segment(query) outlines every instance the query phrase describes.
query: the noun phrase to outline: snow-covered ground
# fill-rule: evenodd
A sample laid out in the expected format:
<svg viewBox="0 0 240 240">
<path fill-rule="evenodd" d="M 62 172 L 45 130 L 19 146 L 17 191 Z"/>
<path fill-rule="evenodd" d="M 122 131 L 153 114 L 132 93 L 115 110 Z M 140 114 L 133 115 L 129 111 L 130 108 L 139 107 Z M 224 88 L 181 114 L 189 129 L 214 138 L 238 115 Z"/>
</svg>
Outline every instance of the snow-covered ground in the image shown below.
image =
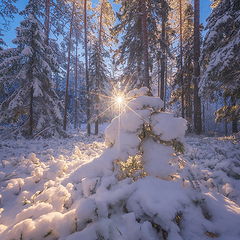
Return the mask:
<svg viewBox="0 0 240 240">
<path fill-rule="evenodd" d="M 0 240 L 81 240 L 184 240 L 202 240 L 214 238 L 221 240 L 240 240 L 239 173 L 239 141 L 235 139 L 224 139 L 191 137 L 187 138 L 186 150 L 184 155 L 184 136 L 187 122 L 182 118 L 177 117 L 172 113 L 159 111 L 163 106 L 163 102 L 157 97 L 150 96 L 148 88 L 143 88 L 133 90 L 128 93 L 128 102 L 105 130 L 105 142 L 100 138 L 88 137 L 83 134 L 75 135 L 71 138 L 62 140 L 58 139 L 26 141 L 4 141 L 1 145 L 1 161 L 2 165 L 0 177 L 1 201 Z"/>
<path fill-rule="evenodd" d="M 0 239 L 56 239 L 61 236 L 63 239 L 75 231 L 75 209 L 79 208 L 77 201 L 82 196 L 79 191 L 84 191 L 84 189 L 77 189 L 78 185 L 74 183 L 63 184 L 66 179 L 80 166 L 92 160 L 101 154 L 105 148 L 103 138 L 92 137 L 90 138 L 81 133 L 69 139 L 33 140 L 17 140 L 19 141 L 9 140 L 3 141 L 0 146 L 1 167 L 0 172 L 1 202 L 1 210 L 0 231 L 5 232 Z M 217 191 L 236 202 L 235 210 L 240 218 L 240 196 L 240 154 L 239 141 L 232 139 L 211 138 L 191 136 L 186 138 L 187 148 L 183 158 L 185 161 L 185 177 L 191 179 L 195 188 L 199 188 L 204 192 Z M 91 202 L 87 202 L 85 208 L 87 209 L 79 209 L 82 218 L 92 209 Z M 205 239 L 217 238 L 218 235 L 209 232 Z M 87 231 L 85 239 L 94 239 L 93 233 Z M 36 238 L 24 237 L 27 233 L 32 231 Z M 177 198 L 182 198 L 181 194 L 174 193 Z M 172 194 L 165 191 L 158 194 Z M 143 196 L 145 193 L 138 192 L 139 196 Z M 238 240 L 233 238 L 225 238 L 225 240 L 231 239 Z M 178 190 L 173 187 L 172 191 Z M 226 203 L 222 202 L 223 208 Z"/>
<path fill-rule="evenodd" d="M 186 141 L 188 145 L 184 158 L 189 166 L 191 166 L 191 170 L 190 176 L 198 183 L 203 187 L 204 185 L 207 189 L 216 191 L 231 199 L 240 205 L 240 140 L 239 136 L 221 137 L 187 137 Z M 185 170 L 189 171 L 188 167 L 186 166 Z"/>
<path fill-rule="evenodd" d="M 0 147 L 0 158 L 1 162 L 0 173 L 0 186 L 1 190 L 0 201 L 0 210 L 1 214 L 0 227 L 1 232 L 5 230 L 7 226 L 14 225 L 22 220 L 30 217 L 35 219 L 44 214 L 55 211 L 62 213 L 67 209 L 71 197 L 66 189 L 61 185 L 61 181 L 67 177 L 70 173 L 83 164 L 92 160 L 101 154 L 105 146 L 101 137 L 87 137 L 83 133 L 73 135 L 71 138 L 65 139 L 35 140 L 6 140 L 1 142 Z M 36 203 L 42 203 L 35 208 Z M 30 210 L 23 211 L 30 206 Z M 0 237 L 1 240 L 4 238 Z"/>
</svg>

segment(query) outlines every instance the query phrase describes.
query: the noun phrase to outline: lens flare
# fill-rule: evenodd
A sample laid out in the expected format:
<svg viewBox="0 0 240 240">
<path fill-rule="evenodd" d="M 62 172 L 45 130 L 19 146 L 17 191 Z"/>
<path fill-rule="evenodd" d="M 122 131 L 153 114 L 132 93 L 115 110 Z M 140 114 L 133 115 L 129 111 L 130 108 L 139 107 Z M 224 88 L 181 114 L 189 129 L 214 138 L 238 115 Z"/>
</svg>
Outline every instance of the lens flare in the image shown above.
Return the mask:
<svg viewBox="0 0 240 240">
<path fill-rule="evenodd" d="M 121 96 L 117 96 L 115 100 L 117 104 L 121 105 L 122 104 L 124 103 L 124 98 Z"/>
</svg>

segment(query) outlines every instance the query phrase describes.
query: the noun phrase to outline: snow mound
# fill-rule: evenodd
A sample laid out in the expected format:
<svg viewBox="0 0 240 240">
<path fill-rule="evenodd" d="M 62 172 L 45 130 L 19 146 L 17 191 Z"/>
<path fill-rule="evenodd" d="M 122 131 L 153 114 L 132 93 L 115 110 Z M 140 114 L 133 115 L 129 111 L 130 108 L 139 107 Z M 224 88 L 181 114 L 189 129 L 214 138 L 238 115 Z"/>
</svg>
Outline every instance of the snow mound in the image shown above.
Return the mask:
<svg viewBox="0 0 240 240">
<path fill-rule="evenodd" d="M 153 131 L 156 135 L 160 135 L 162 140 L 167 141 L 169 141 L 173 139 L 178 139 L 181 141 L 183 138 L 187 129 L 187 121 L 182 118 L 177 118 L 171 113 L 157 113 L 152 116 L 151 120 L 151 124 L 153 127 Z"/>
</svg>

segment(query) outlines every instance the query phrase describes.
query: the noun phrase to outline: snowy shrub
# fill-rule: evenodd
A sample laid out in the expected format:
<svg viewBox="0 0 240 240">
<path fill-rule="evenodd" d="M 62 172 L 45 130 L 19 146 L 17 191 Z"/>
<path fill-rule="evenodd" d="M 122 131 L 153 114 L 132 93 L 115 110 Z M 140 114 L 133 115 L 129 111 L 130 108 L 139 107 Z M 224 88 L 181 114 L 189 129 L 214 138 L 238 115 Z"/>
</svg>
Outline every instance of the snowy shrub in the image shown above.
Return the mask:
<svg viewBox="0 0 240 240">
<path fill-rule="evenodd" d="M 240 213 L 239 206 L 230 200 L 217 193 L 206 191 L 194 178 L 190 179 L 183 169 L 184 164 L 179 155 L 184 149 L 184 133 L 186 129 L 186 121 L 181 118 L 176 118 L 173 114 L 160 112 L 163 105 L 161 99 L 151 96 L 147 87 L 131 91 L 128 95 L 129 101 L 121 114 L 114 119 L 106 130 L 106 141 L 108 148 L 97 158 L 80 166 L 73 172 L 61 180 L 55 175 L 55 181 L 50 180 L 44 184 L 44 189 L 35 193 L 30 200 L 17 215 L 16 221 L 6 227 L 0 226 L 2 230 L 1 239 L 8 240 L 16 239 L 27 240 L 56 240 L 96 240 L 100 239 L 111 240 L 202 240 L 214 238 L 224 240 L 236 240 L 240 238 Z M 231 194 L 231 185 L 224 185 L 222 191 Z M 29 198 L 29 194 L 23 191 L 20 195 L 21 199 Z M 195 169 L 188 166 L 187 170 L 191 173 Z M 61 163 L 57 170 L 64 169 Z"/>
<path fill-rule="evenodd" d="M 141 177 L 147 175 L 159 177 L 165 179 L 169 178 L 176 173 L 178 161 L 176 153 L 184 150 L 182 142 L 186 127 L 186 121 L 181 118 L 176 118 L 172 113 L 164 113 L 159 110 L 163 107 L 163 103 L 160 98 L 151 96 L 147 88 L 142 88 L 138 90 L 136 89 L 127 94 L 130 99 L 122 114 L 115 118 L 108 127 L 105 132 L 106 144 L 116 150 L 117 156 L 115 156 L 114 163 L 119 165 L 120 174 L 120 178 L 127 177 L 138 178 L 138 173 Z"/>
<path fill-rule="evenodd" d="M 163 105 L 161 99 L 150 96 L 147 87 L 131 91 L 127 96 L 131 98 L 122 114 L 113 120 L 105 132 L 106 143 L 109 147 L 100 157 L 81 167 L 67 180 L 82 184 L 84 191 L 84 201 L 81 200 L 77 211 L 78 231 L 67 238 L 67 240 L 84 239 L 151 239 L 188 240 L 192 239 L 199 240 L 226 236 L 231 240 L 231 235 L 237 237 L 240 233 L 236 228 L 239 221 L 237 209 L 233 210 L 235 205 L 228 200 L 210 193 L 202 194 L 193 189 L 185 180 L 184 186 L 181 179 L 183 163 L 178 154 L 184 151 L 184 135 L 186 128 L 186 121 L 181 118 L 176 118 L 172 113 L 164 113 L 160 111 Z M 223 202 L 228 203 L 233 212 L 229 213 L 226 207 L 220 211 L 221 218 L 225 219 L 231 216 L 234 220 L 234 227 L 229 224 L 225 229 L 235 229 L 231 234 L 225 232 L 222 228 L 223 222 L 219 221 L 210 210 L 212 206 L 220 206 Z"/>
</svg>

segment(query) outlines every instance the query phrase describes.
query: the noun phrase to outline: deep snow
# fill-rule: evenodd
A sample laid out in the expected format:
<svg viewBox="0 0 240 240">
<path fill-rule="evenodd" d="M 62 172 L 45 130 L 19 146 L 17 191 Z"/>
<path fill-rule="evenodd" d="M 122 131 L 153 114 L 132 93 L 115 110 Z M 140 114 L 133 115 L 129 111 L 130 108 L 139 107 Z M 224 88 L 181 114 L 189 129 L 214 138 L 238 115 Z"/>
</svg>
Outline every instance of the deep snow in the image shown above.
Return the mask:
<svg viewBox="0 0 240 240">
<path fill-rule="evenodd" d="M 69 139 L 33 140 L 35 141 L 21 140 L 16 141 L 6 140 L 1 143 L 0 148 L 1 165 L 0 176 L 1 198 L 1 213 L 0 228 L 1 232 L 10 230 L 7 235 L 3 234 L 0 239 L 20 239 L 22 229 L 26 232 L 31 232 L 35 226 L 38 230 L 34 234 L 33 239 L 41 239 L 41 233 L 45 231 L 44 239 L 52 239 L 51 227 L 55 229 L 55 236 L 61 236 L 63 240 L 74 231 L 75 219 L 74 209 L 78 211 L 77 215 L 87 219 L 94 209 L 94 202 L 84 199 L 95 183 L 85 182 L 82 189 L 78 189 L 79 185 L 75 183 L 68 183 L 65 187 L 61 184 L 76 168 L 100 155 L 106 147 L 102 138 L 88 137 L 81 133 Z M 220 212 L 217 221 L 221 223 L 221 208 L 228 208 L 230 212 L 235 212 L 235 219 L 230 216 L 229 223 L 222 222 L 219 226 L 224 226 L 226 232 L 230 225 L 236 227 L 235 223 L 240 221 L 240 187 L 239 183 L 240 165 L 240 157 L 239 140 L 192 136 L 186 138 L 187 146 L 186 152 L 183 157 L 185 164 L 185 174 L 192 179 L 192 184 L 201 188 L 204 193 L 214 198 L 217 192 L 226 196 L 225 201 L 218 201 L 218 205 L 213 205 L 211 211 Z M 155 198 L 156 206 L 152 205 L 145 191 L 146 188 L 152 188 L 153 184 L 154 179 L 148 179 L 136 192 L 131 201 L 134 209 L 134 202 L 141 198 L 150 213 L 155 208 L 162 208 L 162 214 L 166 214 L 166 219 L 170 210 L 169 205 L 175 208 L 179 208 L 178 203 L 187 196 L 173 185 L 163 182 L 165 191 L 159 192 L 152 189 L 150 198 Z M 136 216 L 130 213 L 122 219 L 118 219 L 123 228 L 118 231 L 127 232 L 139 232 L 144 240 L 145 231 L 149 231 L 149 221 L 142 226 L 142 232 L 135 226 L 130 227 L 125 223 Z M 97 239 L 93 230 L 96 226 L 92 225 L 92 227 L 85 229 L 81 239 Z M 160 196 L 164 196 L 171 202 L 157 201 Z M 229 234 L 229 238 L 218 238 L 226 240 L 239 240 Z M 78 239 L 77 233 L 71 235 L 68 239 Z M 130 190 L 122 184 L 124 195 Z M 210 239 L 217 236 L 210 235 L 200 239 Z M 111 196 L 107 194 L 101 196 L 110 199 L 116 195 Z M 84 196 L 79 200 L 81 190 Z M 134 239 L 128 234 L 129 239 Z M 107 224 L 102 221 L 101 225 Z M 236 204 L 230 201 L 231 198 Z M 37 222 L 34 226 L 33 221 Z M 19 226 L 20 222 L 24 223 Z M 177 197 L 178 201 L 174 201 Z M 193 224 L 189 222 L 189 226 Z"/>
<path fill-rule="evenodd" d="M 141 109 L 149 103 L 149 97 L 143 97 L 140 102 L 133 100 L 131 105 L 143 118 L 137 118 L 129 112 L 133 121 L 129 121 L 125 114 L 119 123 L 114 119 L 106 131 L 106 146 L 102 137 L 88 137 L 82 133 L 72 134 L 72 138 L 64 139 L 36 140 L 3 140 L 0 145 L 0 158 L 1 162 L 0 173 L 1 203 L 0 208 L 0 240 L 30 240 L 55 239 L 68 240 L 123 239 L 132 240 L 136 239 L 201 240 L 216 238 L 222 240 L 240 240 L 240 221 L 240 141 L 234 137 L 222 138 L 188 136 L 185 140 L 185 154 L 178 156 L 178 160 L 181 165 L 175 180 L 166 180 L 165 173 L 174 171 L 171 167 L 167 167 L 168 156 L 173 153 L 172 147 L 159 145 L 150 138 L 143 143 L 143 150 L 144 167 L 149 175 L 133 181 L 125 177 L 117 179 L 112 171 L 112 158 L 127 159 L 127 154 L 135 154 L 138 141 L 132 136 L 149 115 L 149 109 Z M 153 130 L 162 136 L 166 140 L 177 138 L 183 140 L 183 131 L 178 130 L 184 123 L 169 114 L 165 113 L 152 117 Z M 114 126 L 118 123 L 124 131 L 118 137 Z M 160 166 L 164 166 L 164 172 L 159 166 L 158 155 L 166 156 L 166 162 L 162 157 Z M 120 143 L 116 149 L 113 144 L 119 141 Z M 167 127 L 163 130 L 159 121 Z M 159 104 L 156 98 L 155 107 Z"/>
</svg>

